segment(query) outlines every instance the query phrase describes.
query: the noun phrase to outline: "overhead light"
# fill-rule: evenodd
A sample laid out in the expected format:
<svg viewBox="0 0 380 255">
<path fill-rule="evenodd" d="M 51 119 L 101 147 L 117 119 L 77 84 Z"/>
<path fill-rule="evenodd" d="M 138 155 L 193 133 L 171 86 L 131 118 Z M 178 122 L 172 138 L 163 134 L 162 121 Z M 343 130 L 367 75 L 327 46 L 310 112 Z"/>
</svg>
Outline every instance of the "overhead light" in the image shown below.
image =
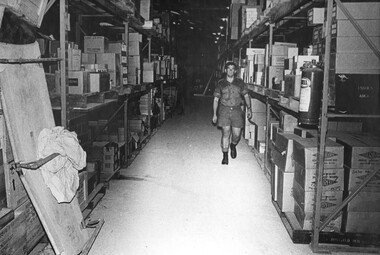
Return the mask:
<svg viewBox="0 0 380 255">
<path fill-rule="evenodd" d="M 225 27 L 221 26 L 220 25 L 220 29 L 223 29 Z"/>
<path fill-rule="evenodd" d="M 219 41 L 215 41 L 215 44 L 219 43 L 217 42 Z"/>
<path fill-rule="evenodd" d="M 228 18 L 221 18 L 222 21 L 227 21 Z"/>
<path fill-rule="evenodd" d="M 216 33 L 220 36 L 221 34 L 221 32 Z"/>
<path fill-rule="evenodd" d="M 219 37 L 216 37 L 216 40 L 219 40 Z"/>
<path fill-rule="evenodd" d="M 174 25 L 176 25 L 176 22 L 171 23 Z"/>
<path fill-rule="evenodd" d="M 214 32 L 212 34 L 216 36 L 218 34 Z"/>
<path fill-rule="evenodd" d="M 100 21 L 99 26 L 106 27 L 113 27 L 114 25 L 110 23 L 106 22 L 101 22 Z"/>
<path fill-rule="evenodd" d="M 193 30 L 195 28 L 192 26 L 189 28 Z"/>
<path fill-rule="evenodd" d="M 180 15 L 181 14 L 175 11 L 170 10 L 172 11 L 169 12 L 176 15 Z"/>
</svg>

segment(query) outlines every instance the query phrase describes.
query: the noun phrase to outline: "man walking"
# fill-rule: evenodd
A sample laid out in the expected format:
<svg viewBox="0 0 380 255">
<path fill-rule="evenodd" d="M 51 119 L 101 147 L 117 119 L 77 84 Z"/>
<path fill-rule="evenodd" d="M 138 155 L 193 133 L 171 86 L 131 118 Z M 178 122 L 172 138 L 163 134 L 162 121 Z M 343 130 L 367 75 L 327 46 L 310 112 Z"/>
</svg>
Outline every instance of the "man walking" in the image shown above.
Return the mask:
<svg viewBox="0 0 380 255">
<path fill-rule="evenodd" d="M 237 69 L 237 65 L 233 62 L 227 62 L 225 66 L 226 72 L 226 77 L 218 81 L 214 92 L 213 111 L 213 123 L 217 123 L 217 126 L 222 128 L 222 135 L 221 144 L 223 155 L 222 164 L 228 165 L 228 152 L 230 146 L 231 152 L 231 158 L 236 158 L 237 154 L 236 147 L 239 142 L 241 134 L 241 130 L 244 126 L 244 113 L 241 107 L 243 103 L 243 97 L 245 101 L 248 109 L 247 116 L 250 119 L 252 115 L 251 112 L 251 105 L 246 84 L 240 79 L 235 76 Z"/>
</svg>

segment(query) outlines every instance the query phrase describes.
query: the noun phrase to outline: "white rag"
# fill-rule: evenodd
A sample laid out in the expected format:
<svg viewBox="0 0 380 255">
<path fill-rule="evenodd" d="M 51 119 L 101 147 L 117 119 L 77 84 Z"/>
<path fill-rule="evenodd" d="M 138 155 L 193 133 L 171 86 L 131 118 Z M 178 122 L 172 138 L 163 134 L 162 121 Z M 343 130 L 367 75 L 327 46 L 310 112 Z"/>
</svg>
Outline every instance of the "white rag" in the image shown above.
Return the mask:
<svg viewBox="0 0 380 255">
<path fill-rule="evenodd" d="M 45 128 L 41 131 L 38 138 L 38 150 L 37 154 L 38 158 L 44 158 L 54 153 L 59 153 L 60 155 L 56 157 L 41 167 L 42 175 L 45 183 L 50 189 L 54 197 L 57 199 L 58 203 L 67 202 L 71 202 L 79 186 L 79 180 L 78 171 L 82 169 L 86 166 L 86 153 L 82 148 L 79 143 L 75 132 L 70 132 L 62 127 L 57 126 L 50 129 Z"/>
</svg>

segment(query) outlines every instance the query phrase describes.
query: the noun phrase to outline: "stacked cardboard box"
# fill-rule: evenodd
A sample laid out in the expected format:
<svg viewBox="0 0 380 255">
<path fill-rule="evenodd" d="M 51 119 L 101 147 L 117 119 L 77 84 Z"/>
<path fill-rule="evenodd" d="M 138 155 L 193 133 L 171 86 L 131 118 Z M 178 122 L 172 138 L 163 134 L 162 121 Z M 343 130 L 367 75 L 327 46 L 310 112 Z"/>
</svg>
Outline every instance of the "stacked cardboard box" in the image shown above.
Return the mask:
<svg viewBox="0 0 380 255">
<path fill-rule="evenodd" d="M 294 170 L 294 165 L 292 161 L 293 155 L 293 141 L 301 138 L 295 134 L 287 133 L 277 133 L 273 149 L 271 155 L 272 160 L 275 165 L 275 180 L 274 199 L 277 203 L 282 212 L 293 212 L 294 210 L 293 188 Z"/>
<path fill-rule="evenodd" d="M 245 82 L 250 83 L 256 84 L 257 85 L 261 85 L 263 84 L 264 76 L 264 69 L 265 49 L 263 48 L 248 48 L 246 49 L 247 61 L 247 67 L 245 77 Z"/>
<path fill-rule="evenodd" d="M 245 134 L 245 138 L 248 139 L 248 144 L 253 147 L 257 149 L 260 153 L 264 153 L 263 148 L 265 152 L 265 143 L 262 143 L 265 141 L 266 119 L 266 104 L 255 98 L 251 98 L 251 106 L 252 116 L 250 120 L 246 117 Z M 262 146 L 260 151 L 260 144 Z"/>
<path fill-rule="evenodd" d="M 376 56 L 360 34 L 338 6 L 334 6 L 333 15 L 330 68 L 329 91 L 330 104 L 335 106 L 337 111 L 355 114 L 380 114 L 380 60 Z M 371 41 L 375 48 L 380 49 L 380 2 L 356 2 L 354 3 L 344 3 L 344 5 L 355 20 Z"/>
<path fill-rule="evenodd" d="M 370 137 L 362 135 L 346 135 L 337 138 L 337 142 L 344 145 L 345 153 L 344 161 L 346 182 L 345 183 L 345 197 L 352 193 L 363 180 L 374 170 L 380 168 L 380 139 L 374 137 Z M 378 173 L 359 193 L 352 201 L 350 201 L 344 213 L 344 231 L 347 232 L 376 234 L 380 232 L 380 224 L 374 224 L 380 222 L 380 174 Z"/>
<path fill-rule="evenodd" d="M 313 218 L 315 199 L 314 201 L 316 179 L 318 150 L 317 143 L 317 138 L 301 138 L 294 141 L 293 147 L 294 171 L 293 191 L 294 201 L 294 212 L 297 219 L 300 224 L 302 229 L 307 230 L 312 230 Z M 343 146 L 328 139 L 326 141 L 324 168 L 321 208 L 321 221 L 323 222 L 335 208 L 340 205 L 343 200 L 344 178 L 343 160 L 344 150 Z M 342 215 L 340 214 L 334 219 L 321 231 L 329 231 L 340 232 L 342 221 Z"/>
<path fill-rule="evenodd" d="M 140 44 L 142 41 L 142 36 L 141 34 L 136 32 L 137 33 L 129 33 L 128 52 L 128 84 L 132 84 L 136 85 L 141 83 L 141 67 L 140 48 Z"/>
<path fill-rule="evenodd" d="M 241 34 L 244 34 L 244 31 L 248 28 L 258 19 L 261 12 L 261 7 L 254 4 L 255 5 L 245 5 L 241 6 L 240 13 L 240 20 L 239 18 L 240 26 L 240 30 Z"/>
</svg>

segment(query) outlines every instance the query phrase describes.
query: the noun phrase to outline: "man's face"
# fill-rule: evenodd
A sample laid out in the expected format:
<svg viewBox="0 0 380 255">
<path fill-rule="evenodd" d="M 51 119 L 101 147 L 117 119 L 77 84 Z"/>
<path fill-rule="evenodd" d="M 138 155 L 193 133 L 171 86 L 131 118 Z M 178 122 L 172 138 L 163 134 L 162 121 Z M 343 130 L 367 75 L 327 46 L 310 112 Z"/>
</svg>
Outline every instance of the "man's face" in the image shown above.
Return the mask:
<svg viewBox="0 0 380 255">
<path fill-rule="evenodd" d="M 227 75 L 227 76 L 231 78 L 232 77 L 234 76 L 235 72 L 235 66 L 233 65 L 229 65 L 229 67 L 228 65 L 226 69 Z"/>
</svg>

